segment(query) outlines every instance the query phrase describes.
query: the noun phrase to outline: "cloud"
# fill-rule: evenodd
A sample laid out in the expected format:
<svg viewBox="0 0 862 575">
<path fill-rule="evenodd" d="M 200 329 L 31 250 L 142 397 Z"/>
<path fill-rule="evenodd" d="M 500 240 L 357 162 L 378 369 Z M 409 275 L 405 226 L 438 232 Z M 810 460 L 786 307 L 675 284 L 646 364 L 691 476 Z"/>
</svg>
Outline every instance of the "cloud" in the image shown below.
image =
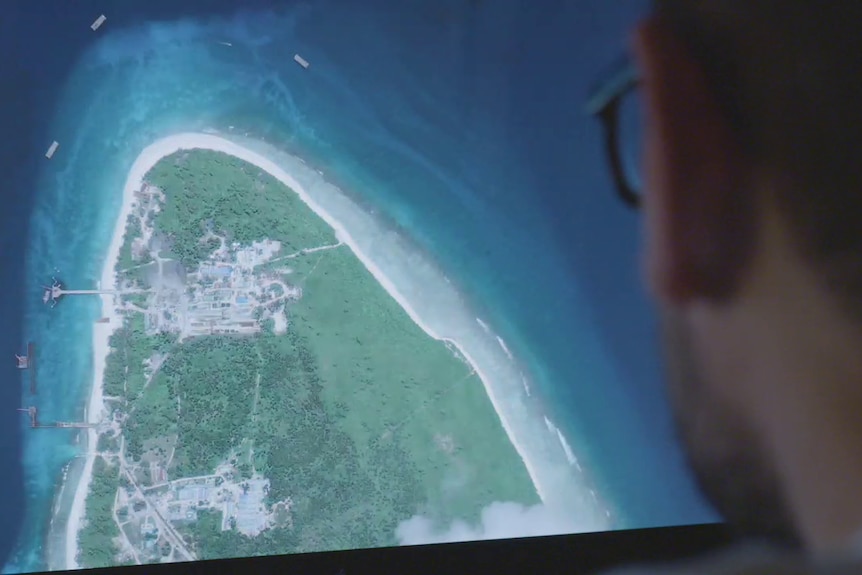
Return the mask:
<svg viewBox="0 0 862 575">
<path fill-rule="evenodd" d="M 396 530 L 396 535 L 401 545 L 410 545 L 498 539 L 562 534 L 583 531 L 583 525 L 579 526 L 573 517 L 540 504 L 528 507 L 514 502 L 495 502 L 483 509 L 479 523 L 473 526 L 458 519 L 447 527 L 442 528 L 429 518 L 418 515 L 400 523 Z"/>
</svg>

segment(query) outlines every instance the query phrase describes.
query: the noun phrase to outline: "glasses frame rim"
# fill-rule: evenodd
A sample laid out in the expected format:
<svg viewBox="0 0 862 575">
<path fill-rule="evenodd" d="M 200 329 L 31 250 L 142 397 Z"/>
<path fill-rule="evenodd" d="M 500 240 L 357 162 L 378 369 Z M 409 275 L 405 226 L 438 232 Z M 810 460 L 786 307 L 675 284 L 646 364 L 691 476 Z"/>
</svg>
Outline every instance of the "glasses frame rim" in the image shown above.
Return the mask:
<svg viewBox="0 0 862 575">
<path fill-rule="evenodd" d="M 623 97 L 635 90 L 640 83 L 640 76 L 631 56 L 625 55 L 611 68 L 611 72 L 590 92 L 585 108 L 587 114 L 597 118 L 602 125 L 606 156 L 609 162 L 617 196 L 625 205 L 637 211 L 641 205 L 641 197 L 637 190 L 631 185 L 626 176 L 619 148 L 620 132 L 619 127 L 620 105 Z"/>
</svg>

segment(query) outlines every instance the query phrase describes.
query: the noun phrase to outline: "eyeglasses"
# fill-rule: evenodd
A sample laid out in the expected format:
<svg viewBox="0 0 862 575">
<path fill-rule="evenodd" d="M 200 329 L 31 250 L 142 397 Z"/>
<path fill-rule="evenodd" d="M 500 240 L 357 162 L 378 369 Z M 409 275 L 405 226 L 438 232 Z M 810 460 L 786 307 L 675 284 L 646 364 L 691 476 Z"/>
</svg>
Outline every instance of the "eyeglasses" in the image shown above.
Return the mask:
<svg viewBox="0 0 862 575">
<path fill-rule="evenodd" d="M 640 158 L 640 144 L 641 138 L 639 118 L 632 118 L 639 115 L 640 109 L 636 91 L 639 81 L 637 70 L 631 58 L 627 56 L 620 59 L 598 83 L 589 94 L 585 109 L 586 113 L 599 119 L 603 127 L 605 147 L 618 197 L 627 205 L 633 209 L 639 209 L 641 201 L 641 188 L 638 170 Z"/>
</svg>

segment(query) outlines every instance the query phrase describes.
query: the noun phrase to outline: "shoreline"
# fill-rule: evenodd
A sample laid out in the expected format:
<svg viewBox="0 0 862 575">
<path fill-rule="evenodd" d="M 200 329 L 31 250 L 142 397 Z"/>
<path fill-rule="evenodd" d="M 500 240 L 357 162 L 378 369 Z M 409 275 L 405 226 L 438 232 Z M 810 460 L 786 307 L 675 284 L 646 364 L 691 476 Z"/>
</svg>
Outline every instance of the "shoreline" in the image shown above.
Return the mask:
<svg viewBox="0 0 862 575">
<path fill-rule="evenodd" d="M 92 327 L 93 363 L 93 381 L 85 413 L 85 422 L 98 423 L 104 411 L 103 392 L 103 379 L 107 357 L 110 352 L 109 339 L 122 324 L 122 318 L 111 295 L 99 295 L 101 302 L 101 316 L 109 319 L 108 323 L 94 323 Z M 124 184 L 122 205 L 114 226 L 111 242 L 106 254 L 100 278 L 100 289 L 116 289 L 116 279 L 114 268 L 118 259 L 123 243 L 127 219 L 132 209 L 134 201 L 134 192 L 139 189 L 147 172 L 152 166 L 148 163 L 152 158 L 142 153 L 135 161 Z M 87 428 L 86 433 L 86 458 L 83 470 L 77 484 L 65 531 L 65 557 L 63 568 L 69 570 L 80 568 L 77 561 L 78 545 L 78 538 L 85 519 L 85 505 L 90 486 L 98 439 L 98 434 L 95 428 Z M 153 165 L 161 158 L 152 161 Z"/>
<path fill-rule="evenodd" d="M 303 202 L 335 231 L 336 239 L 346 244 L 375 279 L 421 329 L 435 340 L 451 344 L 471 365 L 479 377 L 509 439 L 524 464 L 539 497 L 543 502 L 547 500 L 548 492 L 541 484 L 535 468 L 521 445 L 517 441 L 509 423 L 505 417 L 487 374 L 481 370 L 474 358 L 455 340 L 441 336 L 419 317 L 415 310 L 383 271 L 379 267 L 361 248 L 344 226 L 312 198 L 298 181 L 276 163 L 260 154 L 222 137 L 210 134 L 183 133 L 164 138 L 147 147 L 144 152 L 157 149 L 165 156 L 183 149 L 206 149 L 226 153 L 254 165 L 260 169 L 267 172 L 295 192 Z"/>
<path fill-rule="evenodd" d="M 123 243 L 127 218 L 134 204 L 134 192 L 140 189 L 148 172 L 162 159 L 178 151 L 200 149 L 224 153 L 249 163 L 266 172 L 294 191 L 305 204 L 334 230 L 337 239 L 347 245 L 355 256 L 420 329 L 434 339 L 452 346 L 464 357 L 478 375 L 509 440 L 522 460 L 538 496 L 544 503 L 548 503 L 549 490 L 540 480 L 536 464 L 516 437 L 488 374 L 480 368 L 474 357 L 456 340 L 439 334 L 424 321 L 381 268 L 368 256 L 341 223 L 313 199 L 302 185 L 291 174 L 264 155 L 218 135 L 199 133 L 179 133 L 156 141 L 144 148 L 134 161 L 124 184 L 122 206 L 116 218 L 111 242 L 106 254 L 101 276 L 101 289 L 114 289 L 116 282 L 114 270 Z M 122 317 L 111 295 L 101 295 L 102 317 L 109 317 L 109 323 L 93 323 L 93 383 L 86 409 L 86 422 L 97 423 L 104 410 L 103 395 L 103 376 L 107 357 L 110 351 L 109 338 L 122 324 Z M 87 430 L 86 460 L 83 471 L 75 489 L 75 494 L 65 531 L 65 565 L 58 567 L 77 570 L 78 537 L 85 520 L 85 505 L 91 480 L 98 437 L 97 429 L 91 428 Z"/>
</svg>

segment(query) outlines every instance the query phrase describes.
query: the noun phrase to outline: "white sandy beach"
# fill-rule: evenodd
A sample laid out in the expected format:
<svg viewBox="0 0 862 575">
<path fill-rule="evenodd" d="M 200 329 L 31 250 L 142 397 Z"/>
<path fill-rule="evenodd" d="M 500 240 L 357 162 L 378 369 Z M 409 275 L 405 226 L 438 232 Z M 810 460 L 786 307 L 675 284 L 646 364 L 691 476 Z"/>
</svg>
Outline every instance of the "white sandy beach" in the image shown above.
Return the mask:
<svg viewBox="0 0 862 575">
<path fill-rule="evenodd" d="M 104 415 L 103 390 L 103 378 L 107 357 L 109 353 L 109 338 L 122 324 L 122 318 L 111 295 L 101 295 L 102 301 L 101 317 L 108 317 L 108 323 L 96 323 L 93 327 L 94 379 L 86 411 L 86 421 L 93 423 L 99 422 Z M 107 290 L 115 289 L 116 283 L 114 268 L 122 246 L 127 217 L 131 211 L 134 199 L 134 192 L 140 189 L 145 174 L 161 157 L 143 153 L 135 162 L 124 186 L 122 207 L 117 217 L 108 251 L 105 258 L 100 279 L 100 289 Z M 65 569 L 77 569 L 78 535 L 83 523 L 85 502 L 90 484 L 97 445 L 97 433 L 94 428 L 87 429 L 86 457 L 84 469 L 77 485 L 66 529 Z"/>
<path fill-rule="evenodd" d="M 538 477 L 536 463 L 517 440 L 488 376 L 460 343 L 439 335 L 417 313 L 394 284 L 368 256 L 342 224 L 320 206 L 292 176 L 268 158 L 219 136 L 195 133 L 182 133 L 162 139 L 145 148 L 135 161 L 129 173 L 123 189 L 123 204 L 117 218 L 110 246 L 105 259 L 101 277 L 101 289 L 112 289 L 115 284 L 114 268 L 122 245 L 126 220 L 132 206 L 135 192 L 141 188 L 145 174 L 164 157 L 183 149 L 206 149 L 226 153 L 248 162 L 269 173 L 296 192 L 303 201 L 335 230 L 336 237 L 350 248 L 383 287 L 401 306 L 419 327 L 433 338 L 451 343 L 476 370 L 509 438 L 522 459 L 540 498 L 547 502 L 548 490 Z M 110 336 L 121 324 L 121 318 L 111 296 L 103 296 L 103 317 L 111 318 L 108 324 L 95 324 L 93 335 L 94 363 L 94 381 L 86 415 L 91 422 L 98 422 L 104 411 L 102 397 L 102 378 L 109 349 L 108 342 Z M 91 428 L 88 432 L 87 457 L 83 474 L 77 486 L 66 532 L 66 569 L 77 568 L 78 535 L 84 518 L 84 505 L 92 474 L 97 435 Z"/>
</svg>

